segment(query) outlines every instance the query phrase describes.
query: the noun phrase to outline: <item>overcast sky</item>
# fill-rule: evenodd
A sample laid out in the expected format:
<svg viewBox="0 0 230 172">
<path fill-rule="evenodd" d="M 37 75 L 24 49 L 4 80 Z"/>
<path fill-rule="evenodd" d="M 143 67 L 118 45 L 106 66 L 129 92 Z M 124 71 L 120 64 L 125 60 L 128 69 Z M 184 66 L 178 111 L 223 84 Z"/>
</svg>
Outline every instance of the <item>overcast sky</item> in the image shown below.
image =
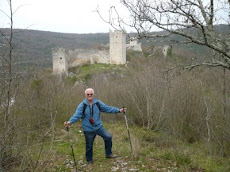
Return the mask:
<svg viewBox="0 0 230 172">
<path fill-rule="evenodd" d="M 123 15 L 127 15 L 129 14 L 124 12 L 126 11 L 124 6 L 120 4 L 120 0 L 12 0 L 13 6 L 13 10 L 16 10 L 19 6 L 19 8 L 14 15 L 14 28 L 30 29 L 37 30 L 49 31 L 67 33 L 88 33 L 109 32 L 110 26 L 104 22 L 102 20 L 96 12 L 92 12 L 98 7 L 104 17 L 108 18 L 109 10 L 110 6 L 114 5 L 119 8 L 119 12 Z M 9 28 L 9 20 L 4 13 L 9 14 L 9 6 L 7 0 L 0 0 L 0 18 L 0 28 Z"/>
<path fill-rule="evenodd" d="M 120 16 L 127 18 L 130 16 L 127 10 L 120 2 L 120 0 L 12 0 L 13 7 L 13 11 L 17 10 L 14 15 L 14 28 L 28 29 L 48 31 L 67 33 L 96 33 L 109 32 L 109 29 L 113 29 L 108 24 L 103 21 L 95 11 L 98 8 L 103 18 L 108 19 L 109 17 L 109 10 L 111 6 L 115 6 L 118 11 Z M 0 28 L 9 28 L 9 24 L 10 20 L 7 18 L 6 14 L 10 15 L 9 8 L 8 0 L 0 0 Z M 227 18 L 228 10 L 224 13 L 221 13 L 218 15 L 223 17 L 221 18 Z M 127 33 L 135 30 L 127 30 L 130 28 L 126 28 Z M 205 3 L 210 1 L 204 0 Z M 220 19 L 218 23 L 222 23 Z"/>
</svg>

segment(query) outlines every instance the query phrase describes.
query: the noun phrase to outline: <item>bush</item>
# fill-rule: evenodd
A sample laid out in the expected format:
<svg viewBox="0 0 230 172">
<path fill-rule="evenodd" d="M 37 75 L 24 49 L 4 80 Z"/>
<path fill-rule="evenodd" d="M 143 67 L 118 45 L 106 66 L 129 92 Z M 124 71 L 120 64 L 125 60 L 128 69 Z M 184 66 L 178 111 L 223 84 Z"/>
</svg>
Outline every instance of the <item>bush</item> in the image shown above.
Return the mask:
<svg viewBox="0 0 230 172">
<path fill-rule="evenodd" d="M 129 123 L 146 127 L 150 130 L 164 132 L 168 134 L 172 134 L 189 143 L 193 143 L 201 141 L 207 141 L 210 146 L 210 153 L 221 154 L 224 156 L 229 156 L 229 131 L 227 126 L 230 126 L 229 120 L 229 116 L 224 113 L 230 106 L 230 102 L 225 101 L 225 107 L 223 104 L 224 97 L 230 95 L 230 82 L 229 78 L 223 77 L 223 72 L 221 69 L 197 68 L 192 71 L 181 74 L 181 70 L 179 67 L 169 71 L 165 70 L 175 65 L 162 57 L 154 56 L 147 58 L 133 58 L 130 55 L 130 62 L 128 66 L 129 71 L 122 75 L 115 75 L 111 76 L 103 74 L 92 78 L 88 85 L 94 88 L 99 99 L 110 105 L 120 107 L 124 106 L 128 108 L 128 114 Z M 105 118 L 107 120 L 124 120 L 118 116 Z M 225 81 L 225 94 L 223 94 L 223 78 Z"/>
</svg>

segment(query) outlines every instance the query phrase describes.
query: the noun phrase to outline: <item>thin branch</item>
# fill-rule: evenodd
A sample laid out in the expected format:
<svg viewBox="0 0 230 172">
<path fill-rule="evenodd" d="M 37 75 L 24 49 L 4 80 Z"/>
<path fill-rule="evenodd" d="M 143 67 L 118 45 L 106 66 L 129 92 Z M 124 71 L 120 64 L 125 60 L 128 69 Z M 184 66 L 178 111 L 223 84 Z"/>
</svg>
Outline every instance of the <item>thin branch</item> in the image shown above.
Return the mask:
<svg viewBox="0 0 230 172">
<path fill-rule="evenodd" d="M 210 63 L 204 62 L 202 63 L 195 64 L 188 66 L 186 66 L 185 69 L 187 70 L 191 70 L 196 67 L 201 66 L 216 67 L 220 67 L 218 66 L 223 67 L 230 70 L 230 67 L 226 65 L 225 64 L 220 62 L 216 63 Z"/>
</svg>

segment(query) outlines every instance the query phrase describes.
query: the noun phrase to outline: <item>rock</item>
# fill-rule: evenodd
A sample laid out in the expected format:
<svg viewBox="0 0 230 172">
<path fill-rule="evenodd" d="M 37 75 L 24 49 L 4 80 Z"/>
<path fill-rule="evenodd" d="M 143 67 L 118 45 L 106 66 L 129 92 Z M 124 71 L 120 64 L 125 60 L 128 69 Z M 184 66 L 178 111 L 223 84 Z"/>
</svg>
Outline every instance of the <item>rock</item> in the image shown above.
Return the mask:
<svg viewBox="0 0 230 172">
<path fill-rule="evenodd" d="M 139 171 L 139 169 L 129 169 L 129 171 Z"/>
<path fill-rule="evenodd" d="M 67 168 L 71 168 L 71 164 L 67 164 L 66 167 Z"/>
<path fill-rule="evenodd" d="M 64 162 L 64 164 L 68 164 L 71 160 L 70 159 L 66 159 Z"/>
<path fill-rule="evenodd" d="M 78 163 L 80 165 L 84 164 L 83 163 L 83 160 L 79 160 Z"/>
<path fill-rule="evenodd" d="M 112 166 L 111 171 L 118 171 L 119 169 L 119 167 L 113 167 Z"/>
<path fill-rule="evenodd" d="M 122 167 L 127 165 L 129 163 L 125 162 L 122 162 L 121 165 Z"/>
<path fill-rule="evenodd" d="M 67 75 L 71 78 L 74 78 L 72 77 L 77 76 L 72 72 L 71 72 Z"/>
<path fill-rule="evenodd" d="M 82 81 L 76 81 L 74 84 L 74 86 L 84 85 L 85 83 Z"/>
<path fill-rule="evenodd" d="M 123 168 L 122 167 L 121 172 L 127 172 L 127 167 Z"/>
</svg>

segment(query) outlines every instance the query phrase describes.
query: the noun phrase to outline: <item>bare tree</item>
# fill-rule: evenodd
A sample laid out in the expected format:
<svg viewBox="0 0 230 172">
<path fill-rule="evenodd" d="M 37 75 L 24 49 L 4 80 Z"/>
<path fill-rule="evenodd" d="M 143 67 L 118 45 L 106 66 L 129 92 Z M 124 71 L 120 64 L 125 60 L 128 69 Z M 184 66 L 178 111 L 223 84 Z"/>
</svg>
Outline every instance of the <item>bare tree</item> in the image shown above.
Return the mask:
<svg viewBox="0 0 230 172">
<path fill-rule="evenodd" d="M 2 120 L 3 122 L 1 126 L 1 141 L 0 162 L 0 169 L 3 170 L 3 165 L 2 163 L 5 158 L 5 156 L 9 156 L 10 158 L 10 151 L 6 151 L 6 140 L 10 139 L 8 134 L 11 129 L 12 131 L 12 126 L 9 126 L 10 106 L 11 106 L 12 94 L 12 90 L 13 74 L 12 69 L 13 47 L 13 18 L 12 1 L 10 0 L 8 1 L 9 5 L 10 13 L 9 15 L 1 11 L 9 18 L 10 22 L 10 31 L 8 35 L 4 35 L 4 33 L 0 33 L 3 38 L 3 43 L 2 45 L 5 50 L 1 55 L 1 81 L 0 85 L 1 87 L 1 94 L 0 92 L 1 98 L 0 104 L 2 108 L 1 112 L 0 113 L 3 118 Z"/>
<path fill-rule="evenodd" d="M 220 55 L 221 58 L 210 57 L 207 61 L 202 61 L 198 63 L 194 63 L 187 67 L 189 69 L 202 65 L 210 66 L 214 67 L 219 66 L 230 70 L 230 0 L 221 0 L 217 1 L 211 0 L 165 0 L 161 1 L 155 0 L 122 0 L 121 3 L 127 8 L 131 18 L 127 20 L 121 16 L 115 7 L 110 8 L 112 16 L 106 21 L 103 17 L 103 20 L 111 25 L 115 28 L 124 30 L 128 27 L 134 28 L 137 31 L 139 38 L 147 38 L 166 37 L 172 35 L 180 35 L 183 39 L 182 41 L 174 40 L 180 43 L 193 43 L 205 46 L 209 48 Z M 223 32 L 219 32 L 217 27 L 214 26 L 219 24 L 223 24 L 227 25 L 227 29 Z M 166 32 L 152 32 L 157 28 Z M 97 10 L 100 16 L 99 10 Z"/>
</svg>

